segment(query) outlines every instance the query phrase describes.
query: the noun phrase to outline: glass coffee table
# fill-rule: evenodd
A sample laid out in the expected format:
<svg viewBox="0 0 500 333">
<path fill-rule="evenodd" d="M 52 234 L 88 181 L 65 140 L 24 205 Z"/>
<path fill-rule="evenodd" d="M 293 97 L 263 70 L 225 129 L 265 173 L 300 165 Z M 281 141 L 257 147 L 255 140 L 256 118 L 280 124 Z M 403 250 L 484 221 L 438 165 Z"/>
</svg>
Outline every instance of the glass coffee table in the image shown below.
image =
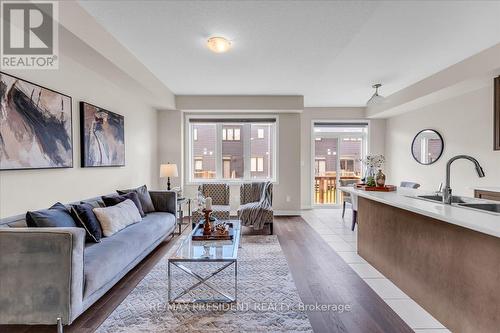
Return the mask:
<svg viewBox="0 0 500 333">
<path fill-rule="evenodd" d="M 191 237 L 194 231 L 194 229 L 181 244 L 173 256 L 168 259 L 168 303 L 231 303 L 236 301 L 237 295 L 237 271 L 238 249 L 240 245 L 241 233 L 241 224 L 239 220 L 228 220 L 233 224 L 234 232 L 233 240 L 197 241 L 193 241 Z M 177 288 L 173 288 L 172 281 L 174 269 L 177 273 L 175 282 L 182 285 Z M 212 282 L 216 277 L 224 275 L 223 282 L 218 284 Z M 200 291 L 200 289 L 204 289 L 208 291 L 203 297 L 196 295 L 196 291 Z M 231 282 L 228 279 L 229 270 L 233 270 L 233 278 Z"/>
</svg>

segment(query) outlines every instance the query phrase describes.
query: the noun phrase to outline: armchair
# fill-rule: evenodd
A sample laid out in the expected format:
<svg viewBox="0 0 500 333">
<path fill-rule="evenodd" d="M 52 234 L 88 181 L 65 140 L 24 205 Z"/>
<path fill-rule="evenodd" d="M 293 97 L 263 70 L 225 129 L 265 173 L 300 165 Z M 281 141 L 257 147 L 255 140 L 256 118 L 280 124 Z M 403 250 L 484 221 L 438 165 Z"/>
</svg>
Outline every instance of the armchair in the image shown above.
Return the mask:
<svg viewBox="0 0 500 333">
<path fill-rule="evenodd" d="M 230 193 L 230 189 L 228 184 L 218 183 L 206 183 L 208 184 L 203 184 L 198 187 L 198 191 L 205 197 L 212 197 L 212 216 L 218 219 L 223 220 L 228 220 L 230 217 L 230 207 L 229 203 Z M 199 207 L 192 212 L 192 224 L 193 228 L 204 218 L 204 214 Z"/>
<path fill-rule="evenodd" d="M 270 234 L 273 234 L 273 223 L 274 215 L 272 207 L 272 194 L 273 186 L 271 182 L 263 183 L 245 183 L 240 186 L 240 207 L 238 210 L 238 217 L 242 222 L 243 225 L 250 225 L 255 229 L 260 230 L 264 225 L 268 224 L 270 228 Z"/>
</svg>

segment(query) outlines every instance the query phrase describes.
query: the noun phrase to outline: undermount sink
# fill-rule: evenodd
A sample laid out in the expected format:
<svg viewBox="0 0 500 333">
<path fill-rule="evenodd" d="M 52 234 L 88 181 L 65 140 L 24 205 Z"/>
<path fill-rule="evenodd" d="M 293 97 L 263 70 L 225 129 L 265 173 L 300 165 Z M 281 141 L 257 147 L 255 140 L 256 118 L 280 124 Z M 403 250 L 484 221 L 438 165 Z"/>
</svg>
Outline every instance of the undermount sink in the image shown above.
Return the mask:
<svg viewBox="0 0 500 333">
<path fill-rule="evenodd" d="M 416 197 L 421 199 L 434 201 L 443 203 L 443 197 L 439 195 L 420 195 Z M 464 204 L 468 201 L 465 201 L 462 197 L 458 196 L 452 196 L 452 203 L 456 203 L 460 204 L 464 203 Z"/>
<path fill-rule="evenodd" d="M 459 206 L 467 208 L 470 208 L 484 211 L 496 213 L 500 213 L 500 204 L 490 203 L 459 203 Z"/>
<path fill-rule="evenodd" d="M 500 203 L 488 202 L 481 199 L 465 197 L 457 196 L 452 196 L 452 205 L 456 207 L 466 208 L 476 210 L 482 211 L 488 213 L 500 215 Z M 412 196 L 412 198 L 439 203 L 443 204 L 443 196 L 436 194 L 432 195 L 424 195 Z"/>
</svg>

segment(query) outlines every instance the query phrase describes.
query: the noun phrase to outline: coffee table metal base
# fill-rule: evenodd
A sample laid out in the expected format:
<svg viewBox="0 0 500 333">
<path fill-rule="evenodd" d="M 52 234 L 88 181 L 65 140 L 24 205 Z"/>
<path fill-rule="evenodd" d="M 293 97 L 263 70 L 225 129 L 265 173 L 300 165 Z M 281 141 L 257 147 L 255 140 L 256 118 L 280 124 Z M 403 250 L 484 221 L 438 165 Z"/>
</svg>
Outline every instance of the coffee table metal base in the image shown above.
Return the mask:
<svg viewBox="0 0 500 333">
<path fill-rule="evenodd" d="M 168 303 L 232 303 L 237 301 L 237 260 L 210 260 L 202 261 L 178 260 L 172 258 L 168 260 Z M 197 282 L 189 286 L 176 296 L 174 298 L 172 294 L 171 265 L 175 266 L 191 277 L 198 281 Z M 225 270 L 233 266 L 234 264 L 234 296 L 229 294 L 222 290 L 212 283 L 209 280 Z M 222 266 L 212 272 L 208 276 L 203 277 L 184 265 L 183 262 L 195 262 L 202 266 L 205 263 L 210 263 L 217 262 L 224 263 Z M 203 285 L 222 297 L 218 298 L 184 300 L 181 298 L 186 295 L 191 291 Z"/>
</svg>

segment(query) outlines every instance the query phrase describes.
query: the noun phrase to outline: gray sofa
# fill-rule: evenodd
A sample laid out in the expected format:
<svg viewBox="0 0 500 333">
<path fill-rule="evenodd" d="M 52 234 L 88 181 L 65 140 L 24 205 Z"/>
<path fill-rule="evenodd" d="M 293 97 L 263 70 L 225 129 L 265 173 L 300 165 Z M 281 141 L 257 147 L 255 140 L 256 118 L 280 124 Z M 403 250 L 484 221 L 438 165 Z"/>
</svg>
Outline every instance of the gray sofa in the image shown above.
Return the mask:
<svg viewBox="0 0 500 333">
<path fill-rule="evenodd" d="M 85 230 L 81 228 L 26 228 L 25 215 L 20 215 L 0 220 L 0 324 L 59 324 L 62 331 L 62 325 L 70 324 L 82 313 L 94 303 L 164 240 L 174 232 L 176 223 L 176 192 L 160 191 L 150 191 L 151 196 L 156 212 L 147 214 L 141 222 L 131 225 L 111 236 L 102 238 L 101 243 L 85 243 Z M 95 201 L 101 198 L 93 198 L 84 201 Z"/>
</svg>

